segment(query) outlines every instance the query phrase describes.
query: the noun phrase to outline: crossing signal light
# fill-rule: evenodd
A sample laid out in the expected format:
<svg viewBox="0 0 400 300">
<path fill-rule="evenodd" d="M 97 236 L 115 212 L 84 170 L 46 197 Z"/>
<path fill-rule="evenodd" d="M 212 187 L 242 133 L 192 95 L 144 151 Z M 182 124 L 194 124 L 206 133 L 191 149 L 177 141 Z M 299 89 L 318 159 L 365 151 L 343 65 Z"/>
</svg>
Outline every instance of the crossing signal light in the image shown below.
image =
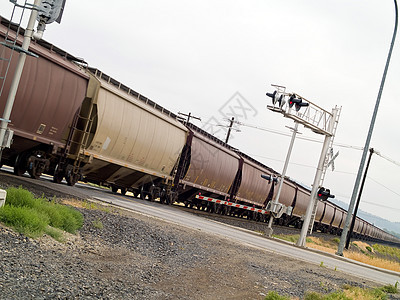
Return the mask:
<svg viewBox="0 0 400 300">
<path fill-rule="evenodd" d="M 64 9 L 66 0 L 43 0 L 40 5 L 39 8 L 40 8 L 38 12 L 38 21 L 41 21 L 41 19 L 47 24 L 49 24 L 55 21 L 60 24 Z"/>
<path fill-rule="evenodd" d="M 326 188 L 322 187 L 318 190 L 317 195 L 318 199 L 322 200 L 323 201 L 327 201 L 328 198 L 334 198 L 335 196 L 330 194 L 330 190 L 328 189 L 324 189 Z"/>
<path fill-rule="evenodd" d="M 292 94 L 289 99 L 289 107 L 292 108 L 294 104 L 295 106 L 295 110 L 298 111 L 302 108 L 300 107 L 305 107 L 309 106 L 309 103 L 305 102 L 303 102 L 301 98 L 295 98 L 297 97 L 293 94 Z"/>
<path fill-rule="evenodd" d="M 275 107 L 276 102 L 279 106 L 281 109 L 282 107 L 285 103 L 284 96 L 283 94 L 280 94 L 276 91 L 272 92 L 274 93 L 266 93 L 267 96 L 272 98 L 272 102 Z"/>
<path fill-rule="evenodd" d="M 262 178 L 267 180 L 270 185 L 271 181 L 276 184 L 278 180 L 278 178 L 273 176 L 274 175 L 269 175 L 261 174 L 261 176 Z"/>
</svg>

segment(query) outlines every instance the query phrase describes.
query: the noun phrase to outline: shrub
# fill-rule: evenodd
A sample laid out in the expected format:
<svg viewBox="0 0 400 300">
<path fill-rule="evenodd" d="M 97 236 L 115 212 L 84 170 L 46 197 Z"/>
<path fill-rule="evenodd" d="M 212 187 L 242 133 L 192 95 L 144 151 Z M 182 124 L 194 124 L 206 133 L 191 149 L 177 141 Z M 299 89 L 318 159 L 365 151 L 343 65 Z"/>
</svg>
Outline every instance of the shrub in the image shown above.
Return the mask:
<svg viewBox="0 0 400 300">
<path fill-rule="evenodd" d="M 5 205 L 10 205 L 16 207 L 28 207 L 32 208 L 36 206 L 36 202 L 32 193 L 26 190 L 21 187 L 15 188 L 16 187 L 12 187 L 7 189 L 7 193 Z"/>
<path fill-rule="evenodd" d="M 386 285 L 380 288 L 380 290 L 386 293 L 394 294 L 398 293 L 398 283 L 397 281 L 395 285 L 388 284 L 390 285 Z"/>
<path fill-rule="evenodd" d="M 59 229 L 52 227 L 48 226 L 45 230 L 45 233 L 52 237 L 54 239 L 60 242 L 64 242 L 65 239 L 64 238 L 63 232 Z"/>
<path fill-rule="evenodd" d="M 81 228 L 83 224 L 83 219 L 84 221 L 82 214 L 78 211 L 70 207 L 60 205 L 59 210 L 62 216 L 63 223 L 61 227 L 64 230 L 70 233 L 75 233 L 76 231 L 77 230 Z"/>
<path fill-rule="evenodd" d="M 288 297 L 279 295 L 278 293 L 274 291 L 270 291 L 264 299 L 265 300 L 289 300 L 290 298 Z"/>
<path fill-rule="evenodd" d="M 7 191 L 6 205 L 0 209 L 0 221 L 14 228 L 19 232 L 31 237 L 35 237 L 39 236 L 45 232 L 57 240 L 61 239 L 62 234 L 56 230 L 51 229 L 51 227 L 58 228 L 70 233 L 75 233 L 78 229 L 82 227 L 84 219 L 82 214 L 74 208 L 50 202 L 42 198 L 35 199 L 32 193 L 19 187 L 20 188 L 9 188 Z"/>
<path fill-rule="evenodd" d="M 337 291 L 339 292 L 334 292 L 327 295 L 323 295 L 315 292 L 307 292 L 304 298 L 306 300 L 352 300 L 352 298 L 347 297 L 343 291 Z"/>
<path fill-rule="evenodd" d="M 46 215 L 31 208 L 27 207 L 20 207 L 5 205 L 0 210 L 0 221 L 22 233 L 30 237 L 34 238 L 39 236 L 43 233 L 47 226 L 49 221 Z"/>
</svg>

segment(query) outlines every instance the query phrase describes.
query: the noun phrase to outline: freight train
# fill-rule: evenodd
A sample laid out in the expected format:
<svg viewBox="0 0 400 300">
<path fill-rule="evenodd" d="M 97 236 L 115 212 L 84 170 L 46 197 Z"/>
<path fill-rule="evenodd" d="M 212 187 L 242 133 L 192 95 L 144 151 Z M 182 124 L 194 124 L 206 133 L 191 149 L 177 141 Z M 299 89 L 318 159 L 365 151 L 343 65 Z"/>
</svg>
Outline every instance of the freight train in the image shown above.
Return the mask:
<svg viewBox="0 0 400 300">
<path fill-rule="evenodd" d="M 32 178 L 38 178 L 43 173 L 52 174 L 54 182 L 60 183 L 64 178 L 69 185 L 74 185 L 78 179 L 110 187 L 113 192 L 120 191 L 123 195 L 128 191 L 141 198 L 169 204 L 177 202 L 213 212 L 238 216 L 260 221 L 268 221 L 269 215 L 264 209 L 277 193 L 274 182 L 269 183 L 260 175 L 280 176 L 277 172 L 192 124 L 178 120 L 178 116 L 97 69 L 90 67 L 82 60 L 45 41 L 32 41 L 29 50 L 39 57 L 27 57 L 8 128 L 14 131 L 12 147 L 3 149 L 1 164 L 13 166 L 15 175 L 22 175 L 27 171 Z M 282 224 L 300 227 L 310 199 L 310 189 L 286 177 L 279 201 L 286 206 L 294 208 L 289 214 L 285 214 L 276 221 Z M 313 229 L 340 234 L 346 217 L 346 211 L 329 201 L 319 201 Z M 397 238 L 358 217 L 354 229 L 354 235 L 360 238 L 400 242 Z M 12 35 L 17 28 L 1 17 L 0 34 L 2 43 L 10 25 Z M 3 111 L 11 81 L 8 75 L 0 100 L 0 111 Z M 0 72 L 4 75 L 8 65 L 6 61 L 0 61 Z M 7 73 L 12 74 L 16 63 L 12 60 Z M 11 50 L 6 47 L 3 56 L 9 55 Z"/>
</svg>

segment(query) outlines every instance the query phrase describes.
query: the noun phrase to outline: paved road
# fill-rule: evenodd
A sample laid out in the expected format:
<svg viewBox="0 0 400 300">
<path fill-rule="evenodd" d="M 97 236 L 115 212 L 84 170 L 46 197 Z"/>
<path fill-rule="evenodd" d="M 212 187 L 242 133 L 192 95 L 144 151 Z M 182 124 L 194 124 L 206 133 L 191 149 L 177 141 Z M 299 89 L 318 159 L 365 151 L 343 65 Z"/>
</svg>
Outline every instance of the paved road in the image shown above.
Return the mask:
<svg viewBox="0 0 400 300">
<path fill-rule="evenodd" d="M 170 206 L 162 205 L 158 203 L 153 203 L 120 195 L 116 195 L 109 193 L 93 191 L 92 197 L 96 199 L 139 212 L 144 214 L 153 216 L 170 222 L 202 231 L 206 233 L 218 235 L 232 240 L 259 248 L 268 251 L 320 265 L 322 261 L 324 266 L 341 271 L 363 278 L 384 284 L 395 284 L 398 280 L 400 283 L 400 273 L 387 271 L 383 271 L 333 255 L 328 255 L 324 253 L 320 253 L 271 239 L 258 235 L 246 230 L 234 228 L 234 227 L 197 216 Z"/>
<path fill-rule="evenodd" d="M 240 229 L 197 216 L 187 212 L 177 209 L 176 207 L 163 205 L 159 203 L 150 202 L 127 196 L 118 195 L 114 194 L 107 190 L 80 184 L 70 187 L 64 184 L 58 185 L 45 180 L 34 181 L 34 182 L 56 190 L 72 194 L 82 198 L 92 198 L 158 218 L 183 226 L 203 231 L 203 232 L 224 237 L 236 242 L 253 246 L 267 251 L 276 253 L 320 265 L 322 261 L 324 266 L 341 271 L 363 278 L 384 284 L 395 284 L 398 280 L 400 283 L 400 273 L 388 271 L 384 271 L 339 257 L 302 248 L 297 247 L 293 245 L 267 238 L 246 230 Z M 30 181 L 33 179 L 25 178 L 26 180 Z"/>
</svg>

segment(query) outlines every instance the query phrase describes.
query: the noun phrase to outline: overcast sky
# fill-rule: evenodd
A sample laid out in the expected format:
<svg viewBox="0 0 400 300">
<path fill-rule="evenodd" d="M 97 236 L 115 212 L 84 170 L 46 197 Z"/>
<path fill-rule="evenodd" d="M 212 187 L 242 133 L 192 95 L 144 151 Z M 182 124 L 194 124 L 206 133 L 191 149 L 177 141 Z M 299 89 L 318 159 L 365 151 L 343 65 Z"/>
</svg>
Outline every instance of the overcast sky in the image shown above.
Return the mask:
<svg viewBox="0 0 400 300">
<path fill-rule="evenodd" d="M 271 101 L 265 94 L 274 90 L 271 84 L 285 85 L 287 92 L 295 92 L 330 112 L 335 105 L 343 107 L 334 142 L 356 147 L 364 146 L 387 56 L 394 27 L 394 3 L 390 0 L 257 0 L 244 1 L 212 0 L 191 1 L 175 0 L 167 1 L 141 0 L 89 1 L 67 0 L 62 22 L 48 25 L 43 38 L 77 57 L 84 58 L 89 65 L 99 69 L 161 105 L 175 112 L 189 113 L 202 119 L 193 123 L 212 131 L 220 138 L 225 139 L 226 129 L 218 125 L 228 125 L 226 118 L 234 117 L 244 124 L 291 134 L 285 126 L 292 126 L 294 122 L 266 109 Z M 370 147 L 399 162 L 400 135 L 399 131 L 400 69 L 400 47 L 396 42 Z M 374 154 L 359 209 L 394 221 L 400 221 L 400 167 Z M 291 137 L 241 125 L 240 132 L 233 132 L 229 143 L 281 173 Z M 352 193 L 362 151 L 346 147 L 334 146 L 334 152 L 340 151 L 335 163 L 335 171 L 328 170 L 324 184 L 338 199 L 348 203 Z M 287 175 L 308 185 L 313 182 L 322 144 L 296 139 Z M 7 0 L 0 3 L 1 15 L 9 19 L 12 6 Z M 300 126 L 301 136 L 323 140 L 320 136 Z"/>
</svg>

